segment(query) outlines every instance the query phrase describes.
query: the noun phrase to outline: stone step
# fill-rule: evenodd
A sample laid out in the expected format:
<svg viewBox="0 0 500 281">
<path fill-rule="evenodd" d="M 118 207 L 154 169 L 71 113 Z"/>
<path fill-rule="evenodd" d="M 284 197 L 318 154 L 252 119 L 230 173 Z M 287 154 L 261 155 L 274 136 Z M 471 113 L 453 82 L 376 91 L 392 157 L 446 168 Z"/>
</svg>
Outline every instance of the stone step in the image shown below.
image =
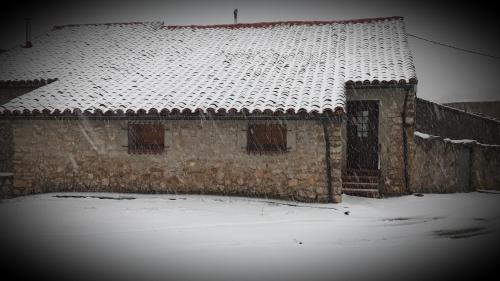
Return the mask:
<svg viewBox="0 0 500 281">
<path fill-rule="evenodd" d="M 343 182 L 359 182 L 374 183 L 378 183 L 379 181 L 379 177 L 377 176 L 343 176 L 342 178 Z"/>
<path fill-rule="evenodd" d="M 349 169 L 343 174 L 346 176 L 377 176 L 377 178 L 380 174 L 380 171 L 378 170 L 358 169 L 356 170 L 353 169 Z"/>
<path fill-rule="evenodd" d="M 378 183 L 357 182 L 343 182 L 342 185 L 343 188 L 347 188 L 364 189 L 378 189 Z"/>
<path fill-rule="evenodd" d="M 347 195 L 357 196 L 373 198 L 379 198 L 380 196 L 378 189 L 369 189 L 349 188 L 343 188 L 342 192 Z"/>
</svg>

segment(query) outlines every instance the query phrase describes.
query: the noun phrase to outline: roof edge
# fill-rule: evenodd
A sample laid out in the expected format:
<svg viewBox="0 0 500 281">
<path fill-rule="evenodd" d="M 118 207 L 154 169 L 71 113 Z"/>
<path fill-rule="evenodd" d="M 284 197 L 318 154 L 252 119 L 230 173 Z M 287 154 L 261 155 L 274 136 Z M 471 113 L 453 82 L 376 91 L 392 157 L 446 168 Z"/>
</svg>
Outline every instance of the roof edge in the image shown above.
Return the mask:
<svg viewBox="0 0 500 281">
<path fill-rule="evenodd" d="M 367 18 L 344 20 L 316 21 L 287 21 L 265 22 L 246 23 L 230 24 L 222 24 L 200 25 L 163 25 L 162 28 L 172 29 L 183 28 L 226 28 L 232 29 L 237 28 L 258 28 L 275 26 L 282 25 L 318 25 L 333 24 L 362 23 L 366 23 L 379 21 L 394 20 L 402 20 L 405 18 L 401 16 L 393 16 L 389 17 L 385 17 Z"/>
<path fill-rule="evenodd" d="M 102 23 L 91 23 L 75 24 L 57 25 L 53 26 L 52 30 L 57 30 L 69 27 L 93 26 L 107 26 L 128 25 L 142 25 L 153 24 L 157 24 L 161 26 L 165 26 L 163 21 L 139 21 L 137 22 L 122 22 Z"/>
<path fill-rule="evenodd" d="M 136 110 L 128 109 L 125 111 L 120 109 L 116 110 L 110 110 L 104 111 L 100 109 L 92 109 L 82 110 L 78 108 L 53 109 L 55 110 L 45 109 L 41 110 L 37 109 L 27 109 L 21 110 L 17 109 L 13 110 L 7 109 L 3 106 L 0 106 L 0 118 L 9 116 L 13 117 L 20 116 L 104 116 L 191 116 L 208 115 L 219 116 L 224 115 L 235 116 L 239 115 L 244 116 L 255 115 L 284 116 L 289 116 L 298 115 L 302 116 L 335 115 L 341 115 L 345 112 L 343 106 L 337 106 L 334 108 L 326 108 L 322 110 L 307 110 L 303 108 L 296 110 L 292 108 L 271 110 L 273 109 L 259 109 L 249 110 L 245 108 L 238 109 L 232 108 L 229 109 L 223 108 L 216 109 L 212 108 L 192 110 L 188 108 L 177 108 L 169 109 L 165 108 L 161 109 L 152 108 L 148 110 L 141 108 Z"/>
<path fill-rule="evenodd" d="M 316 111 L 311 112 L 303 111 L 273 111 L 267 110 L 265 111 L 255 110 L 251 112 L 247 111 L 233 112 L 224 110 L 220 111 L 213 111 L 199 112 L 172 110 L 174 111 L 164 110 L 160 112 L 156 110 L 145 111 L 141 109 L 137 111 L 128 110 L 127 112 L 120 111 L 116 112 L 111 111 L 103 112 L 99 109 L 92 111 L 83 111 L 76 109 L 72 111 L 68 109 L 62 112 L 58 110 L 53 111 L 47 110 L 40 111 L 36 110 L 31 111 L 26 109 L 22 111 L 18 110 L 11 111 L 9 110 L 0 111 L 0 120 L 5 119 L 21 119 L 25 118 L 42 119 L 51 118 L 74 119 L 85 119 L 89 118 L 106 119 L 157 119 L 161 120 L 170 119 L 232 119 L 241 119 L 243 120 L 255 118 L 292 119 L 307 119 L 330 118 L 341 120 L 345 113 L 343 108 L 337 107 L 334 111 L 329 109 L 322 112 Z"/>
<path fill-rule="evenodd" d="M 0 80 L 0 88 L 7 87 L 20 87 L 24 86 L 28 87 L 37 86 L 41 86 L 49 84 L 58 80 L 58 78 L 46 78 L 48 79 L 40 78 L 42 79 L 24 80 Z"/>
<path fill-rule="evenodd" d="M 381 80 L 377 79 L 369 80 L 347 80 L 345 83 L 346 86 L 383 86 L 404 85 L 402 86 L 411 85 L 417 85 L 419 80 L 415 77 L 411 77 L 413 78 L 396 80 L 395 79 L 389 80 Z"/>
</svg>

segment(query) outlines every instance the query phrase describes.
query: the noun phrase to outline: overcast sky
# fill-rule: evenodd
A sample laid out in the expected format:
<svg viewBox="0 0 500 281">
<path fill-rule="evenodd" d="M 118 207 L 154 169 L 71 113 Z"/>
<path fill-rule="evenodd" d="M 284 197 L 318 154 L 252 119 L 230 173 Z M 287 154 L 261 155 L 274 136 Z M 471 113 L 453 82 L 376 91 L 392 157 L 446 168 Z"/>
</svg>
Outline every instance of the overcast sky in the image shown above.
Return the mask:
<svg viewBox="0 0 500 281">
<path fill-rule="evenodd" d="M 432 3 L 398 1 L 320 0 L 285 1 L 259 0 L 248 1 L 236 0 L 203 1 L 199 0 L 149 0 L 135 1 L 127 0 L 101 1 L 90 0 L 78 2 L 57 1 L 38 3 L 29 3 L 25 1 L 8 1 L 3 3 L 0 22 L 0 48 L 7 49 L 24 42 L 24 18 L 31 17 L 33 37 L 50 31 L 52 26 L 75 23 L 91 23 L 145 21 L 163 21 L 167 25 L 232 23 L 233 9 L 239 8 L 239 22 L 277 21 L 288 20 L 335 20 L 374 17 L 397 16 L 405 16 L 407 32 L 459 47 L 500 56 L 499 40 L 500 34 L 494 13 L 500 12 L 499 5 L 488 3 L 494 1 L 468 1 L 467 6 L 456 1 Z M 439 102 L 500 100 L 500 85 L 497 81 L 500 73 L 500 60 L 474 55 L 432 44 L 413 38 L 409 38 L 419 80 L 417 96 Z"/>
</svg>

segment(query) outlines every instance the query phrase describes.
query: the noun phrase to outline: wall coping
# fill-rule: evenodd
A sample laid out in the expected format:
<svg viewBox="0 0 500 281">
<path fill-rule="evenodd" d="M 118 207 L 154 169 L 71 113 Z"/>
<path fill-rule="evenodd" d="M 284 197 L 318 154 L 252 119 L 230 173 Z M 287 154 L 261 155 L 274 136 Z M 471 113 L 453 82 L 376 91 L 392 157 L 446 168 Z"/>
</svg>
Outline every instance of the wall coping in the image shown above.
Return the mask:
<svg viewBox="0 0 500 281">
<path fill-rule="evenodd" d="M 455 108 L 442 104 L 434 102 L 420 98 L 417 98 L 417 102 L 421 102 L 438 106 L 446 110 L 454 112 L 458 114 L 465 114 L 472 117 L 490 122 L 493 122 L 500 125 L 500 121 L 490 118 L 484 117 L 486 116 L 481 116 L 476 114 Z"/>
<path fill-rule="evenodd" d="M 500 145 L 492 144 L 485 144 L 481 143 L 476 140 L 466 139 L 456 139 L 444 138 L 440 136 L 432 135 L 424 133 L 418 131 L 414 131 L 414 136 L 424 140 L 440 140 L 446 143 L 450 143 L 454 145 L 460 145 L 465 146 L 478 145 L 488 147 L 500 147 Z"/>
</svg>

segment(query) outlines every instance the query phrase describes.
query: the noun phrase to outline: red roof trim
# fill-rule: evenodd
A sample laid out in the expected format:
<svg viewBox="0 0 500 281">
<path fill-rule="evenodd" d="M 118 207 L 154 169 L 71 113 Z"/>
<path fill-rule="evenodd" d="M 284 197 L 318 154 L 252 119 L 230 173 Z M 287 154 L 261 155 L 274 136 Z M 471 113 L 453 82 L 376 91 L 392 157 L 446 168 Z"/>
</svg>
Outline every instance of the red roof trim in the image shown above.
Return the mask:
<svg viewBox="0 0 500 281">
<path fill-rule="evenodd" d="M 125 25 L 138 25 L 157 24 L 161 24 L 163 27 L 164 22 L 158 21 L 160 22 L 125 22 L 105 23 L 95 23 L 77 24 L 57 25 L 53 27 L 53 30 L 56 30 L 68 27 L 72 27 L 89 26 L 106 26 Z"/>
<path fill-rule="evenodd" d="M 228 24 L 199 25 L 166 25 L 162 22 L 150 22 L 146 21 L 142 22 L 125 22 L 103 23 L 91 23 L 77 24 L 57 25 L 52 28 L 56 30 L 68 27 L 93 26 L 101 26 L 124 25 L 136 25 L 153 24 L 157 23 L 163 25 L 160 27 L 169 29 L 184 28 L 227 28 L 231 29 L 238 28 L 262 28 L 281 25 L 318 25 L 331 24 L 364 23 L 389 20 L 400 20 L 404 18 L 401 16 L 393 16 L 389 17 L 366 18 L 358 19 L 341 20 L 321 21 L 287 21 L 265 22 L 250 23 Z"/>
<path fill-rule="evenodd" d="M 367 18 L 359 19 L 343 20 L 321 21 L 288 21 L 266 22 L 250 23 L 228 24 L 202 25 L 165 25 L 161 28 L 173 29 L 182 28 L 197 28 L 201 29 L 208 28 L 226 28 L 230 29 L 241 28 L 262 28 L 281 25 L 317 25 L 332 24 L 363 23 L 367 23 L 376 21 L 395 20 L 401 20 L 404 18 L 401 16 L 394 16 L 390 17 Z"/>
</svg>

